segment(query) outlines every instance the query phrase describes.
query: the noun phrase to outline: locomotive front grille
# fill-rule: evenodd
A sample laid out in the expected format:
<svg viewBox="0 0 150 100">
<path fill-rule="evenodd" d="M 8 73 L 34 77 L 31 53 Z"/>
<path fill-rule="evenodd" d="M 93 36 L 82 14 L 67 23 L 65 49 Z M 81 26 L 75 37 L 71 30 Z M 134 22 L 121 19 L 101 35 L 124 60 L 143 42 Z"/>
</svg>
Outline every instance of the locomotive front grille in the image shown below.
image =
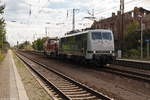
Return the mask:
<svg viewBox="0 0 150 100">
<path fill-rule="evenodd" d="M 107 53 L 107 54 L 112 52 L 110 51 L 96 51 L 96 53 L 103 53 L 103 54 Z"/>
</svg>

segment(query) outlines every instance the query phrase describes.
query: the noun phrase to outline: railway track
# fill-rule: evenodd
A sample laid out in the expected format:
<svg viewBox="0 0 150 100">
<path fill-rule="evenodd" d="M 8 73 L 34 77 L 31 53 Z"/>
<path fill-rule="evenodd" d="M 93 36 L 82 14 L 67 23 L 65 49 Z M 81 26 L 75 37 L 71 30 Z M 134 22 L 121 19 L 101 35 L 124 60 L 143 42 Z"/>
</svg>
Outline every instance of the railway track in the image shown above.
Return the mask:
<svg viewBox="0 0 150 100">
<path fill-rule="evenodd" d="M 54 94 L 59 100 L 112 100 L 114 99 L 110 98 L 107 96 L 92 89 L 85 85 L 78 82 L 63 74 L 53 69 L 34 60 L 29 58 L 24 55 L 23 55 L 16 53 L 16 54 L 24 63 L 28 65 L 33 72 L 38 75 L 38 76 L 46 85 Z"/>
<path fill-rule="evenodd" d="M 148 83 L 150 83 L 150 74 L 139 73 L 137 72 L 124 70 L 115 68 L 105 67 L 101 69 L 98 70 L 102 71 L 114 74 L 122 76 L 136 80 L 141 81 Z"/>
<path fill-rule="evenodd" d="M 150 62 L 146 61 L 139 61 L 135 60 L 121 59 L 117 59 L 112 63 L 115 65 L 120 65 L 121 66 L 134 68 L 139 69 L 146 70 L 150 70 Z M 44 55 L 44 52 L 40 51 L 26 51 L 26 52 L 38 55 Z"/>
<path fill-rule="evenodd" d="M 118 59 L 114 61 L 113 64 L 116 65 L 120 65 L 121 66 L 134 68 L 139 69 L 146 70 L 150 70 L 150 62 L 146 61 L 140 61 L 134 60 L 122 59 Z M 26 51 L 26 52 L 38 55 L 44 55 L 44 52 L 40 51 L 42 52 L 38 51 Z"/>
<path fill-rule="evenodd" d="M 129 71 L 124 69 L 120 69 L 111 67 L 104 66 L 106 67 L 100 68 L 95 67 L 97 68 L 94 67 L 94 69 L 101 71 L 104 71 L 105 72 L 114 74 L 122 76 L 136 80 L 141 81 L 148 83 L 150 83 L 150 74 L 148 74 L 136 72 L 134 70 L 135 67 L 133 67 L 133 69 Z M 136 69 L 142 70 L 141 69 L 143 70 L 143 68 L 136 66 Z M 129 63 L 125 63 L 125 65 L 121 67 L 127 67 L 125 66 Z M 33 54 L 35 54 L 34 52 Z M 130 67 L 130 64 L 129 65 Z M 93 67 L 92 68 L 93 70 Z"/>
</svg>

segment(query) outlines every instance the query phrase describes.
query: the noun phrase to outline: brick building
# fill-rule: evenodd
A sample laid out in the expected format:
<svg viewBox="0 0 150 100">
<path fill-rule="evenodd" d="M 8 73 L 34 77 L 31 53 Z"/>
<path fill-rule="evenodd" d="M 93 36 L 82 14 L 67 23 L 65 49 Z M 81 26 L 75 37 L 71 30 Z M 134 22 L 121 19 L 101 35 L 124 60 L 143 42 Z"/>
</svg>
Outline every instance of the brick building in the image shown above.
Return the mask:
<svg viewBox="0 0 150 100">
<path fill-rule="evenodd" d="M 143 16 L 142 20 L 144 25 L 144 29 L 150 29 L 150 11 L 147 10 L 142 8 L 142 7 L 139 8 L 135 7 L 134 10 L 127 12 L 124 14 L 124 25 L 123 23 L 124 31 L 123 29 L 124 33 L 123 31 L 124 34 L 120 34 L 122 33 L 122 16 L 120 11 L 117 12 L 117 16 L 115 13 L 112 13 L 112 16 L 108 18 L 100 20 L 101 21 L 94 21 L 94 22 L 91 27 L 93 29 L 109 29 L 113 31 L 116 43 L 119 43 L 116 41 L 119 41 L 127 31 L 127 26 L 134 21 L 135 21 L 139 22 L 139 26 L 140 24 L 140 23 L 139 15 Z M 140 29 L 140 26 L 139 27 L 138 29 Z"/>
</svg>

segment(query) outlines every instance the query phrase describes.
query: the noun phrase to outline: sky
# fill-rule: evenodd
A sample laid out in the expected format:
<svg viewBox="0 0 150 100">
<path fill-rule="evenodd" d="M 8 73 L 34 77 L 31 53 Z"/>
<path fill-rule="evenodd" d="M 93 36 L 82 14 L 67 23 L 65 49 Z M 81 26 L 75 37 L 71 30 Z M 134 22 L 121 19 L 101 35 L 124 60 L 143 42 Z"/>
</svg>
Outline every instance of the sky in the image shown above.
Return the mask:
<svg viewBox="0 0 150 100">
<path fill-rule="evenodd" d="M 38 38 L 46 36 L 53 37 L 59 36 L 58 37 L 64 36 L 65 33 L 72 30 L 72 8 L 76 9 L 75 12 L 75 28 L 77 29 L 81 29 L 92 26 L 93 20 L 84 18 L 87 17 L 91 17 L 92 12 L 94 9 L 94 15 L 98 21 L 99 19 L 110 17 L 113 11 L 115 13 L 119 10 L 120 0 L 0 0 L 0 4 L 5 4 L 6 6 L 4 14 L 4 17 L 6 21 L 7 38 L 8 42 L 12 45 L 15 45 L 19 40 L 19 43 L 23 42 L 27 40 L 32 42 L 33 41 Z M 143 7 L 146 9 L 150 10 L 150 0 L 125 0 L 125 11 L 129 11 L 133 9 L 135 6 L 139 7 Z"/>
</svg>

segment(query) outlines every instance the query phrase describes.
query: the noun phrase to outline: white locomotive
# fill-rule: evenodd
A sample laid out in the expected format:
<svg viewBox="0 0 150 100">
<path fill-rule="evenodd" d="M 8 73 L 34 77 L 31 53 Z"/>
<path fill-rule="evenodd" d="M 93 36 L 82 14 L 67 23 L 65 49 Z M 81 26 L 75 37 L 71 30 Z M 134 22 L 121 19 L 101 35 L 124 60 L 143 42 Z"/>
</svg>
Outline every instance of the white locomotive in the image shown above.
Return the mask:
<svg viewBox="0 0 150 100">
<path fill-rule="evenodd" d="M 86 62 L 93 62 L 97 65 L 104 65 L 112 62 L 115 57 L 114 52 L 114 39 L 112 31 L 108 30 L 100 29 L 96 29 L 98 30 L 89 30 L 81 32 L 76 33 L 69 35 L 63 37 L 58 40 L 59 41 L 57 53 L 57 57 L 62 58 L 62 59 L 66 58 L 81 62 L 81 61 Z"/>
</svg>

